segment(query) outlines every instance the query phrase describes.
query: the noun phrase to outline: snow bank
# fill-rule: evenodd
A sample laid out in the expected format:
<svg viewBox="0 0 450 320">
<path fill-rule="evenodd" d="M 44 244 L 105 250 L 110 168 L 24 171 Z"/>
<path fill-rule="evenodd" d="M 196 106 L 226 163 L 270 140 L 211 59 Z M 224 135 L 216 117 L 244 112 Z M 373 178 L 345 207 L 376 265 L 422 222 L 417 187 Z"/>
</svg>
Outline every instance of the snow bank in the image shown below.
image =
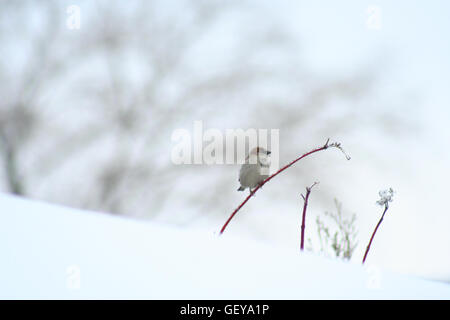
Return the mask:
<svg viewBox="0 0 450 320">
<path fill-rule="evenodd" d="M 227 299 L 382 299 L 450 299 L 450 285 L 392 274 L 374 267 L 368 267 L 331 260 L 305 253 L 293 252 L 282 248 L 230 237 L 225 234 L 220 238 L 204 230 L 183 230 L 172 227 L 53 205 L 0 194 L 0 298 L 41 299 L 53 298 L 62 299 Z"/>
</svg>

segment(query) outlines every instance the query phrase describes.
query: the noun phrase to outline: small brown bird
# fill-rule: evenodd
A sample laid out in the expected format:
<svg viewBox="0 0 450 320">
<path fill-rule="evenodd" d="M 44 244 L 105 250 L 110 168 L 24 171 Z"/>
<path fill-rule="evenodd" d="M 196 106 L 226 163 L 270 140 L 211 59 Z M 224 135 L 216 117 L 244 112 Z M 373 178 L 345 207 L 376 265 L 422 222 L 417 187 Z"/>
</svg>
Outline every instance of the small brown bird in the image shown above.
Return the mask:
<svg viewBox="0 0 450 320">
<path fill-rule="evenodd" d="M 268 161 L 268 157 L 271 152 L 266 150 L 260 147 L 253 148 L 247 157 L 245 163 L 241 167 L 239 174 L 239 181 L 241 185 L 237 191 L 243 191 L 247 188 L 249 188 L 250 192 L 269 176 L 269 172 L 270 162 Z"/>
</svg>

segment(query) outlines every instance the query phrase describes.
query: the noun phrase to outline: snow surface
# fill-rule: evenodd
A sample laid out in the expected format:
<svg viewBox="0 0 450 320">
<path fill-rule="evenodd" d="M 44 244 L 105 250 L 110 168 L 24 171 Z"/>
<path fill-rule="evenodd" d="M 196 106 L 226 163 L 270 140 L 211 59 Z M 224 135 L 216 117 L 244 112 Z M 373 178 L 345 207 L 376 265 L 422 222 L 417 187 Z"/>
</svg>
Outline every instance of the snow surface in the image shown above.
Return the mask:
<svg viewBox="0 0 450 320">
<path fill-rule="evenodd" d="M 450 285 L 390 273 L 373 266 L 363 267 L 357 264 L 332 260 L 306 253 L 294 252 L 285 248 L 224 235 L 220 237 L 208 230 L 188 230 L 104 214 L 79 210 L 20 198 L 0 193 L 0 298 L 7 299 L 243 299 L 450 299 Z"/>
</svg>

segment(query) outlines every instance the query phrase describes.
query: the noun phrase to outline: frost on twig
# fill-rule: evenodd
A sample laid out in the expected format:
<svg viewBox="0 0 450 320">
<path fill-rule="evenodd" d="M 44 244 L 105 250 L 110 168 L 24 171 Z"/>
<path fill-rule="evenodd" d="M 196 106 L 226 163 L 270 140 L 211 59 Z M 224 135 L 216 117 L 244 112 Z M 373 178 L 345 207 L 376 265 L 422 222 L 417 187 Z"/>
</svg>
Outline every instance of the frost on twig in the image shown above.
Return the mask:
<svg viewBox="0 0 450 320">
<path fill-rule="evenodd" d="M 341 143 L 335 142 L 334 142 L 330 144 L 327 143 L 329 143 L 329 139 L 328 139 L 325 145 L 325 146 L 330 147 L 334 147 L 338 149 L 343 153 L 347 160 L 350 160 L 351 158 L 344 150 L 341 145 Z"/>
<path fill-rule="evenodd" d="M 380 198 L 376 203 L 382 206 L 384 206 L 384 210 L 380 219 L 373 232 L 368 245 L 365 252 L 362 263 L 364 264 L 365 261 L 367 257 L 367 255 L 369 251 L 374 237 L 389 207 L 389 202 L 393 202 L 393 198 L 394 192 L 392 188 L 387 189 L 389 190 L 383 190 L 379 192 Z"/>
<path fill-rule="evenodd" d="M 379 192 L 380 199 L 375 203 L 379 204 L 381 206 L 388 206 L 390 201 L 391 203 L 393 200 L 393 198 L 394 192 L 392 188 L 387 189 L 389 190 L 383 190 Z"/>
</svg>

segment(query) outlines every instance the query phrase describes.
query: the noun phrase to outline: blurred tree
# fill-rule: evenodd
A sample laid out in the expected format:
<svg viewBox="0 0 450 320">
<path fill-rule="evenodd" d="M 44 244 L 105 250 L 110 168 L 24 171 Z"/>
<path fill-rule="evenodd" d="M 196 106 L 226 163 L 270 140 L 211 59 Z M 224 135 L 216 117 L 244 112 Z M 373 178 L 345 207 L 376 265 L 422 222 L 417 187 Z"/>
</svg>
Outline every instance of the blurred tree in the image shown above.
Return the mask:
<svg viewBox="0 0 450 320">
<path fill-rule="evenodd" d="M 3 1 L 0 13 L 0 41 L 2 45 L 0 64 L 0 94 L 1 98 L 0 103 L 0 155 L 4 170 L 3 171 L 6 189 L 12 193 L 22 195 L 26 193 L 27 187 L 27 178 L 21 167 L 21 158 L 23 150 L 37 128 L 38 112 L 36 103 L 42 93 L 41 89 L 45 84 L 58 75 L 60 65 L 58 60 L 53 58 L 51 50 L 58 28 L 58 23 L 60 16 L 56 10 L 56 5 L 51 1 L 44 2 L 38 6 L 40 10 L 32 13 L 42 14 L 43 21 L 39 26 L 41 32 L 36 32 L 34 22 L 26 18 L 31 5 L 31 1 Z"/>
<path fill-rule="evenodd" d="M 1 154 L 7 191 L 86 208 L 117 213 L 154 217 L 170 199 L 203 213 L 205 208 L 214 213 L 229 205 L 225 195 L 235 191 L 236 177 L 196 166 L 175 166 L 170 163 L 171 133 L 175 128 L 191 126 L 193 120 L 201 119 L 208 125 L 224 128 L 281 128 L 284 141 L 295 141 L 298 135 L 317 135 L 321 144 L 326 136 L 351 132 L 348 122 L 358 122 L 359 116 L 351 106 L 370 91 L 373 80 L 372 73 L 364 71 L 346 78 L 324 78 L 311 72 L 301 62 L 297 40 L 293 39 L 278 20 L 248 1 L 80 1 L 81 29 L 69 30 L 65 23 L 67 3 L 57 1 L 2 1 L 0 39 L 4 48 L 1 61 L 12 63 L 0 67 L 1 90 L 0 117 Z M 337 108 L 331 101 L 344 101 L 345 105 L 332 120 L 322 121 L 323 116 Z M 281 158 L 293 158 L 299 150 L 285 148 Z M 180 213 L 169 218 L 174 222 L 193 221 Z M 293 183 L 297 181 L 297 175 L 291 175 Z M 187 181 L 195 181 L 195 189 Z"/>
</svg>

